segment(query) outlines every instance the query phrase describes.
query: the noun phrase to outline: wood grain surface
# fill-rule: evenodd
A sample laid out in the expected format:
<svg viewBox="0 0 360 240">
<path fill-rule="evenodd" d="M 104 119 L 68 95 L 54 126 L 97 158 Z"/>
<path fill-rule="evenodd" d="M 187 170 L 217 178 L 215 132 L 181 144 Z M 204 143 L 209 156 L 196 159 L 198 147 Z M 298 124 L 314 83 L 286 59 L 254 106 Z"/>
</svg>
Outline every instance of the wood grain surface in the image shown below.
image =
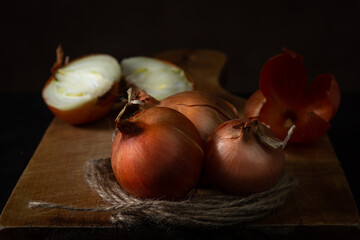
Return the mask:
<svg viewBox="0 0 360 240">
<path fill-rule="evenodd" d="M 72 238 L 88 236 L 105 238 L 134 238 L 156 233 L 158 239 L 180 236 L 187 237 L 191 230 L 177 229 L 170 231 L 154 230 L 154 226 L 144 226 L 135 233 L 130 229 L 120 229 L 109 221 L 110 212 L 83 212 L 55 209 L 28 209 L 28 201 L 44 201 L 80 207 L 97 207 L 106 205 L 100 196 L 90 188 L 85 179 L 84 163 L 88 160 L 110 157 L 111 139 L 114 127 L 114 119 L 119 110 L 115 106 L 113 111 L 104 118 L 94 123 L 81 126 L 72 126 L 56 118 L 52 122 L 13 191 L 0 217 L 0 237 L 9 238 L 36 238 L 40 236 L 59 236 Z M 232 236 L 241 236 L 245 233 L 249 236 L 261 236 L 265 239 L 272 238 L 280 239 L 289 236 L 295 239 L 316 238 L 323 236 L 328 236 L 332 239 L 337 237 L 353 239 L 360 236 L 358 212 L 350 189 L 328 137 L 324 137 L 315 143 L 298 145 L 290 143 L 286 149 L 286 169 L 298 182 L 297 186 L 289 197 L 285 205 L 263 219 L 247 224 L 231 228 Z M 245 100 L 229 93 L 222 88 L 219 81 L 227 59 L 223 53 L 215 50 L 200 49 L 196 50 L 176 50 L 159 53 L 156 57 L 173 62 L 183 68 L 194 80 L 196 89 L 218 95 L 230 101 L 242 112 Z M 229 229 L 220 229 L 209 231 L 198 230 L 198 234 L 210 234 L 214 237 L 220 234 L 228 233 Z"/>
</svg>

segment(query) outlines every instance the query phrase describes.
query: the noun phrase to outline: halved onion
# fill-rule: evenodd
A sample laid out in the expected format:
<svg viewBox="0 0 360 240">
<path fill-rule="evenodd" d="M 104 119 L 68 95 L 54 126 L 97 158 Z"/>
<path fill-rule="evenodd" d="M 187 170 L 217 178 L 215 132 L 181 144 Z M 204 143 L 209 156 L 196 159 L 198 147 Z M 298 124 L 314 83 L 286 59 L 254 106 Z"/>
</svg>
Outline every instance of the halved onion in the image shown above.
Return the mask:
<svg viewBox="0 0 360 240">
<path fill-rule="evenodd" d="M 121 69 L 120 65 L 116 59 L 109 55 L 103 54 L 94 54 L 74 60 L 64 66 L 58 62 L 54 64 L 58 67 L 53 70 L 53 74 L 49 79 L 45 85 L 42 92 L 42 96 L 49 109 L 59 118 L 71 124 L 82 124 L 94 121 L 104 116 L 110 111 L 118 96 L 119 92 L 119 85 L 121 77 Z M 58 51 L 58 55 L 63 53 Z"/>
<path fill-rule="evenodd" d="M 183 70 L 176 66 L 168 62 L 167 62 L 153 58 L 140 56 L 138 57 L 134 57 L 123 59 L 121 65 L 125 79 L 130 85 L 133 85 L 145 91 L 157 100 L 161 100 L 176 93 L 193 90 L 193 84 L 189 76 L 187 76 Z"/>
</svg>

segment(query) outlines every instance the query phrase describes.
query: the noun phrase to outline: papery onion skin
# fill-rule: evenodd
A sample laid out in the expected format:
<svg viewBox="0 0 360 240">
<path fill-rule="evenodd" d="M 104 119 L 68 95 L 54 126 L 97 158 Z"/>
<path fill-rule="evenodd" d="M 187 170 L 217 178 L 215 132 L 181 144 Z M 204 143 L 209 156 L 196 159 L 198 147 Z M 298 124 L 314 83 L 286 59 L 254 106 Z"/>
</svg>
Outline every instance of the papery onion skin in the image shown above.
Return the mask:
<svg viewBox="0 0 360 240">
<path fill-rule="evenodd" d="M 184 197 L 187 193 L 193 189 L 199 181 L 202 169 L 203 157 L 202 141 L 198 132 L 194 125 L 182 114 L 170 108 L 156 107 L 140 112 L 133 117 L 119 124 L 119 130 L 114 139 L 111 151 L 111 163 L 113 171 L 117 180 L 124 190 L 136 197 L 148 199 L 176 199 Z"/>
<path fill-rule="evenodd" d="M 257 120 L 241 119 L 235 119 L 223 123 L 213 130 L 207 141 L 205 149 L 204 172 L 206 179 L 220 191 L 224 193 L 236 195 L 247 195 L 263 191 L 274 185 L 283 174 L 285 163 L 284 153 L 281 147 L 276 149 L 261 141 L 256 131 L 259 123 L 267 136 L 275 139 L 275 135 L 264 125 Z"/>
<path fill-rule="evenodd" d="M 42 94 L 43 99 L 50 111 L 56 116 L 64 121 L 75 125 L 80 124 L 84 124 L 92 122 L 97 120 L 105 116 L 111 110 L 119 95 L 120 90 L 120 86 L 121 72 L 120 65 L 116 66 L 120 69 L 115 70 L 120 73 L 117 79 L 113 79 L 113 82 L 108 91 L 107 91 L 100 96 L 97 96 L 73 107 L 66 109 L 62 109 L 51 104 L 48 101 L 46 92 L 49 85 L 56 81 L 55 77 L 57 72 L 61 68 L 79 61 L 83 61 L 88 57 L 92 58 L 99 56 L 103 56 L 110 59 L 110 57 L 114 63 L 116 60 L 110 56 L 105 54 L 92 54 L 88 55 L 75 59 L 68 64 L 68 58 L 65 62 L 65 66 L 62 62 L 63 54 L 61 47 L 57 48 L 57 61 L 52 68 L 52 75 L 43 87 Z"/>
<path fill-rule="evenodd" d="M 238 118 L 238 111 L 231 103 L 221 98 L 199 91 L 186 91 L 168 97 L 159 102 L 155 100 L 144 92 L 140 93 L 140 100 L 151 105 L 162 107 L 166 107 L 174 109 L 180 112 L 192 121 L 198 130 L 203 140 L 206 141 L 212 130 L 220 124 L 231 119 L 235 119 Z"/>
<path fill-rule="evenodd" d="M 245 106 L 244 107 L 244 116 L 247 118 L 251 117 L 255 117 L 259 116 L 260 111 L 263 105 L 266 101 L 266 99 L 260 90 L 255 91 L 246 102 Z"/>
<path fill-rule="evenodd" d="M 306 70 L 301 55 L 284 48 L 283 53 L 268 60 L 264 65 L 260 74 L 260 89 L 255 92 L 248 100 L 245 105 L 244 112 L 245 117 L 255 117 L 269 126 L 278 138 L 283 139 L 285 138 L 289 129 L 292 125 L 296 125 L 296 129 L 290 141 L 296 143 L 310 143 L 318 140 L 325 135 L 330 127 L 329 121 L 333 118 L 339 107 L 340 103 L 340 89 L 334 77 L 330 74 L 320 74 L 315 77 L 307 87 L 306 82 Z"/>
</svg>

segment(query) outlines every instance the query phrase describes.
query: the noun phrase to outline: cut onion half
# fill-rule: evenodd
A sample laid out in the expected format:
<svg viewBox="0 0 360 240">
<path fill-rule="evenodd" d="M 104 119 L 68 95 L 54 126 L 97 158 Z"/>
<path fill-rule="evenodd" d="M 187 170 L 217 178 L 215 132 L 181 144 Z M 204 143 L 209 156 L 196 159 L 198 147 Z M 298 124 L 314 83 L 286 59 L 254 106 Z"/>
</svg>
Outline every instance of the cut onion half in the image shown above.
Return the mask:
<svg viewBox="0 0 360 240">
<path fill-rule="evenodd" d="M 193 90 L 193 83 L 191 79 L 182 69 L 171 63 L 153 58 L 147 57 L 140 56 L 136 57 L 126 58 L 122 60 L 121 65 L 124 77 L 127 83 L 143 90 L 156 99 L 161 100 L 167 97 L 181 92 Z"/>
<path fill-rule="evenodd" d="M 71 124 L 82 124 L 94 121 L 104 116 L 110 111 L 118 96 L 121 76 L 121 69 L 120 65 L 116 59 L 109 55 L 103 54 L 96 54 L 86 56 L 76 59 L 65 65 L 53 70 L 53 74 L 43 88 L 42 95 L 45 102 L 51 111 L 59 118 Z"/>
</svg>

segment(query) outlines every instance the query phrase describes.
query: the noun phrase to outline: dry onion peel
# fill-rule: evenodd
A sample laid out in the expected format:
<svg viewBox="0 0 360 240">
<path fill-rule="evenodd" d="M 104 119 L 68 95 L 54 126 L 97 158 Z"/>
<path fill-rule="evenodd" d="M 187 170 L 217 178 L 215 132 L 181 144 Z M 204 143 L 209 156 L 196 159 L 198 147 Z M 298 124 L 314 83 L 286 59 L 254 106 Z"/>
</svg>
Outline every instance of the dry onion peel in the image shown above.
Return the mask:
<svg viewBox="0 0 360 240">
<path fill-rule="evenodd" d="M 284 49 L 282 53 L 268 60 L 264 65 L 260 74 L 260 90 L 256 91 L 247 101 L 244 110 L 245 117 L 256 117 L 261 121 L 268 125 L 278 138 L 283 139 L 285 138 L 290 127 L 295 124 L 298 127 L 289 141 L 302 143 L 316 141 L 326 133 L 330 126 L 329 122 L 334 116 L 338 109 L 340 102 L 340 92 L 339 87 L 334 77 L 329 74 L 318 74 L 308 87 L 306 84 L 306 70 L 302 58 L 302 56 L 291 51 Z"/>
<path fill-rule="evenodd" d="M 123 100 L 124 103 L 125 101 L 125 104 L 121 111 L 119 113 L 116 119 L 115 120 L 116 123 L 119 123 L 121 118 L 126 110 L 128 106 L 135 104 L 140 105 L 144 104 L 143 103 L 142 101 L 135 99 L 134 93 L 132 88 L 129 88 L 127 91 L 128 98 Z"/>
</svg>

